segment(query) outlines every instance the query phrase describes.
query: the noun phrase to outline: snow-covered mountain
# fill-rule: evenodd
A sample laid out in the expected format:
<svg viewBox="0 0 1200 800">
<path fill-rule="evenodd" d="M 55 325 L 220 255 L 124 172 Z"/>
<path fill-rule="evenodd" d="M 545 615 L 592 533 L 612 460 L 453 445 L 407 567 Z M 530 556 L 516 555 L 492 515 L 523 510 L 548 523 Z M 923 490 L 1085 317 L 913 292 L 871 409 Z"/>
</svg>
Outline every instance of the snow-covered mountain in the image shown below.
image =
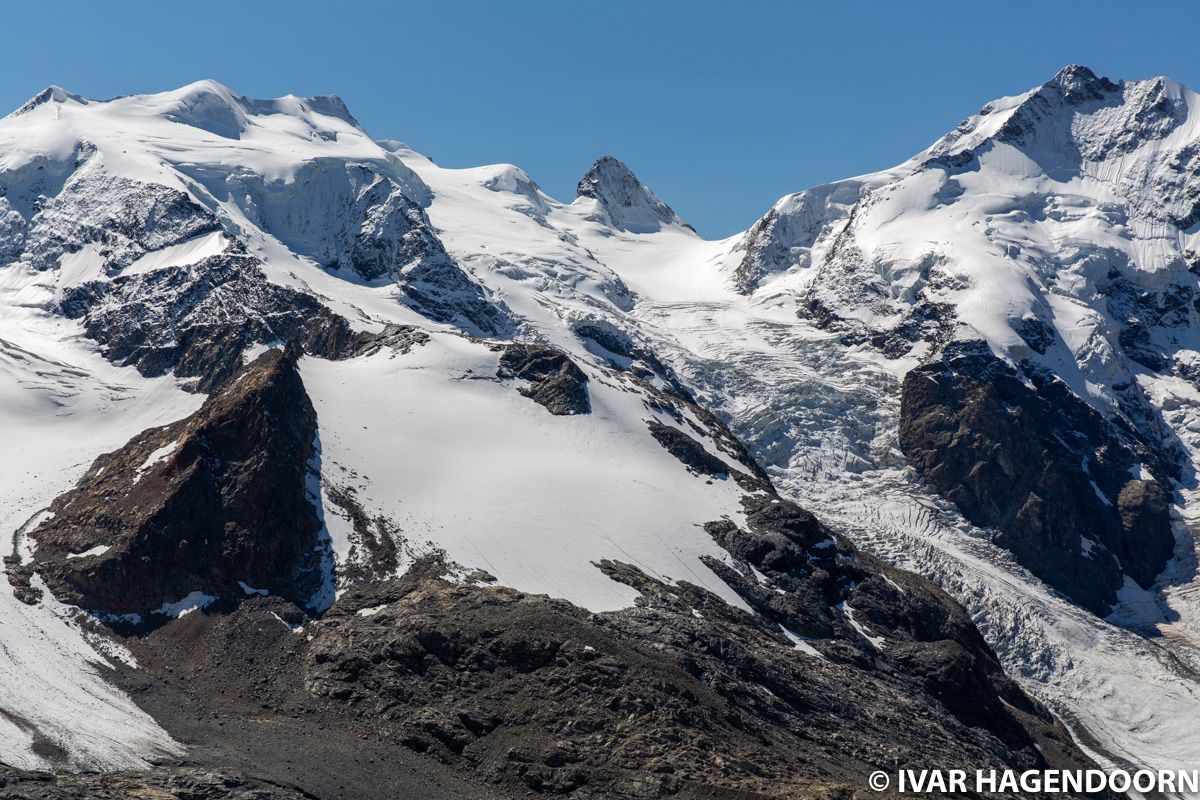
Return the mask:
<svg viewBox="0 0 1200 800">
<path fill-rule="evenodd" d="M 676 653 L 702 683 L 768 693 L 750 703 L 767 736 L 797 779 L 843 781 L 920 754 L 1011 763 L 1082 758 L 1000 673 L 972 625 L 936 590 L 873 557 L 931 578 L 964 606 L 1008 673 L 1063 720 L 1098 762 L 1182 769 L 1199 754 L 1193 478 L 1200 440 L 1199 313 L 1200 97 L 1167 79 L 1114 83 L 1072 66 L 1038 89 L 994 102 L 902 166 L 784 197 L 745 234 L 706 241 L 615 158 L 599 159 L 570 203 L 552 199 L 515 165 L 446 170 L 397 140 L 372 140 L 337 97 L 250 100 L 208 81 L 163 94 L 94 101 L 50 87 L 0 123 L 0 415 L 6 428 L 0 514 L 9 591 L 0 592 L 0 761 L 17 766 L 136 767 L 182 752 L 174 718 L 105 679 L 113 657 L 163 676 L 164 636 L 192 642 L 194 679 L 225 684 L 231 673 L 197 641 L 262 623 L 307 632 L 307 656 L 278 662 L 335 715 L 376 707 L 378 720 L 420 697 L 424 722 L 395 722 L 394 739 L 544 790 L 579 792 L 588 752 L 554 756 L 530 773 L 525 754 L 489 761 L 513 725 L 487 722 L 490 685 L 452 671 L 470 711 L 363 664 L 403 663 L 400 645 L 375 648 L 376 623 L 398 626 L 447 666 L 439 613 L 472 643 L 514 613 L 538 636 L 572 634 L 592 651 L 637 641 L 654 652 L 620 656 L 629 674 Z M 930 711 L 943 732 L 855 726 L 890 692 Z M 824 724 L 854 745 L 829 763 L 797 744 L 823 693 L 841 705 Z M 754 765 L 730 767 L 725 786 L 795 791 Z M 689 644 L 723 638 L 747 656 L 685 657 Z M 741 759 L 741 735 L 695 722 Z M 510 591 L 559 597 L 574 607 L 542 606 Z M 629 751 L 631 769 L 653 763 L 649 745 Z M 954 693 L 988 710 L 969 720 Z M 529 641 L 502 657 L 527 666 Z M 602 791 L 637 794 L 617 781 Z"/>
</svg>

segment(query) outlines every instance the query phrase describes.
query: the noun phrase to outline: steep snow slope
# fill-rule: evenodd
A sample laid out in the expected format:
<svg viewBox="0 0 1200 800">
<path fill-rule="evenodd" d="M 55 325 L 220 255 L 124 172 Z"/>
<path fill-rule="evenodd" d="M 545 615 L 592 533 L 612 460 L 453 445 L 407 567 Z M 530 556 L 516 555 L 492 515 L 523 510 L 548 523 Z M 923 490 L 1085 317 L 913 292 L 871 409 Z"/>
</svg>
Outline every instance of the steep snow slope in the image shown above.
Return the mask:
<svg viewBox="0 0 1200 800">
<path fill-rule="evenodd" d="M 114 447 L 138 431 L 189 412 L 201 398 L 180 391 L 172 378 L 146 380 L 130 369 L 118 369 L 100 358 L 67 322 L 47 315 L 41 305 L 53 294 L 53 277 L 47 273 L 30 280 L 10 268 L 0 271 L 0 414 L 4 428 L 3 467 L 0 471 L 0 549 L 5 556 L 30 546 L 19 535 L 39 519 L 54 497 L 80 477 L 97 452 Z M 104 679 L 105 657 L 128 657 L 110 646 L 95 644 L 70 609 L 48 600 L 38 607 L 26 606 L 7 589 L 0 596 L 0 762 L 28 768 L 44 768 L 64 756 L 71 765 L 82 768 L 145 766 L 147 758 L 177 754 L 178 748 L 158 725 Z"/>
<path fill-rule="evenodd" d="M 351 489 L 360 505 L 391 520 L 416 553 L 434 546 L 465 567 L 485 569 L 502 584 L 560 597 L 596 611 L 629 606 L 639 593 L 608 578 L 593 566 L 604 558 L 628 559 L 656 578 L 692 582 L 743 608 L 746 604 L 700 560 L 700 556 L 729 557 L 702 528 L 705 521 L 744 518 L 737 503 L 743 493 L 734 480 L 693 475 L 646 433 L 646 419 L 671 424 L 668 414 L 647 408 L 642 394 L 618 374 L 594 374 L 588 384 L 592 411 L 584 416 L 554 416 L 506 382 L 496 381 L 498 352 L 456 337 L 438 335 L 403 358 L 384 353 L 343 363 L 306 359 L 302 374 L 321 421 L 322 472 L 328 485 Z M 339 550 L 346 552 L 349 535 L 331 526 Z M 326 521 L 336 505 L 326 497 Z"/>
</svg>

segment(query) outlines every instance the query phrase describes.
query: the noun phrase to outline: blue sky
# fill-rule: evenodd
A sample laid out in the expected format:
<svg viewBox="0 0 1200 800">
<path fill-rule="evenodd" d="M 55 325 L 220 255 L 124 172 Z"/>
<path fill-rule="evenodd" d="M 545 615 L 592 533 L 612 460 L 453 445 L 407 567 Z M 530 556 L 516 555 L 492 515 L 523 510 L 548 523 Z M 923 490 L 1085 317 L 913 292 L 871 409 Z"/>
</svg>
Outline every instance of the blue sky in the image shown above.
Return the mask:
<svg viewBox="0 0 1200 800">
<path fill-rule="evenodd" d="M 728 235 L 749 225 L 781 195 L 823 182 L 891 166 L 919 150 L 994 97 L 1017 93 L 1045 81 L 1067 63 L 1083 63 L 1114 79 L 1166 75 L 1200 88 L 1200 50 L 1194 42 L 1193 3 L 1044 2 L 970 3 L 630 2 L 359 2 L 139 2 L 120 3 L 54 3 L 52 11 L 29 3 L 6 8 L 0 105 L 10 110 L 51 82 L 91 97 L 164 90 L 209 76 L 250 97 L 337 93 L 374 136 L 403 139 L 447 167 L 509 161 L 525 168 L 551 195 L 569 200 L 578 178 L 599 154 L 615 154 L 706 236 Z"/>
</svg>

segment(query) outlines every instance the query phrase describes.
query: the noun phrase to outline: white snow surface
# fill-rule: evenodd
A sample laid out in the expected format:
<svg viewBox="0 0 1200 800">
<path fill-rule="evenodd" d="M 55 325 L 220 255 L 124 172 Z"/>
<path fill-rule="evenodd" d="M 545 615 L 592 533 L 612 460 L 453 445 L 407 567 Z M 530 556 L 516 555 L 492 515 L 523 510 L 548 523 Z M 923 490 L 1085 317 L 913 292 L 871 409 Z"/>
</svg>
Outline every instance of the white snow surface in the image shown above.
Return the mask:
<svg viewBox="0 0 1200 800">
<path fill-rule="evenodd" d="M 146 380 L 132 370 L 116 368 L 94 352 L 72 324 L 49 313 L 37 301 L 48 296 L 35 277 L 11 267 L 0 269 L 0 411 L 4 432 L 0 481 L 0 552 L 11 553 L 17 533 L 38 523 L 52 500 L 84 474 L 97 454 L 117 448 L 146 427 L 164 424 L 191 412 L 202 398 L 179 391 L 173 379 Z M 93 643 L 75 620 L 75 611 L 54 601 L 50 595 L 36 608 L 17 601 L 5 582 L 0 594 L 0 762 L 30 769 L 50 768 L 51 763 L 32 749 L 37 735 L 69 753 L 68 765 L 78 768 L 139 768 L 154 758 L 178 755 L 182 749 L 148 716 L 105 680 L 100 670 L 114 657 L 129 657 L 113 646 Z M 97 555 L 102 548 L 95 548 L 77 556 Z"/>
<path fill-rule="evenodd" d="M 301 371 L 320 418 L 320 501 L 336 554 L 349 558 L 353 529 L 329 504 L 329 486 L 352 487 L 367 512 L 394 520 L 413 556 L 437 548 L 466 570 L 484 568 L 505 585 L 560 596 L 599 611 L 631 604 L 635 592 L 604 577 L 594 561 L 625 560 L 662 579 L 698 582 L 732 603 L 741 602 L 699 559 L 725 556 L 700 526 L 723 515 L 740 522 L 737 486 L 692 475 L 647 435 L 646 420 L 657 416 L 607 363 L 629 360 L 575 334 L 585 328 L 612 331 L 651 349 L 743 438 L 783 492 L 891 563 L 928 575 L 965 605 L 1014 678 L 1061 715 L 1102 762 L 1165 769 L 1193 768 L 1200 755 L 1200 585 L 1193 565 L 1200 510 L 1193 488 L 1178 492 L 1178 555 L 1153 591 L 1127 586 L 1121 607 L 1104 621 L 1055 595 L 914 478 L 897 446 L 899 380 L 927 354 L 922 346 L 891 360 L 864 346 L 849 347 L 798 312 L 812 298 L 874 330 L 892 331 L 918 296 L 951 305 L 956 336 L 984 339 L 1001 357 L 1041 362 L 1104 413 L 1118 413 L 1109 386 L 1134 380 L 1192 458 L 1200 464 L 1200 393 L 1187 381 L 1150 372 L 1124 356 L 1096 283 L 1114 269 L 1140 288 L 1158 288 L 1183 269 L 1200 227 L 1179 227 L 1197 180 L 1181 164 L 1200 137 L 1198 96 L 1166 79 L 1124 83 L 1100 101 L 1066 102 L 1088 77 L 1070 69 L 1044 88 L 996 101 L 904 165 L 784 197 L 751 232 L 708 242 L 678 222 L 613 227 L 590 200 L 556 201 L 512 164 L 447 170 L 395 140 L 371 141 L 336 98 L 249 100 L 209 81 L 168 93 L 97 102 L 52 87 L 26 109 L 0 121 L 0 170 L 12 176 L 69 169 L 84 143 L 96 148 L 106 173 L 178 188 L 221 220 L 222 230 L 140 254 L 120 270 L 139 273 L 196 262 L 236 236 L 265 261 L 269 279 L 312 293 L 365 329 L 393 322 L 424 326 L 431 340 L 402 355 L 387 351 L 339 363 L 303 358 Z M 64 287 L 109 277 L 98 249 L 89 244 L 42 273 L 21 262 L 0 267 L 0 413 L 7 435 L 0 481 L 0 551 L 103 453 L 151 425 L 162 425 L 195 410 L 202 398 L 103 361 L 77 327 L 52 311 Z M 558 418 L 495 377 L 498 352 L 399 305 L 391 287 L 350 281 L 323 270 L 291 240 L 273 235 L 241 190 L 249 184 L 285 187 L 279 209 L 305 215 L 339 213 L 299 189 L 330 162 L 340 170 L 367 163 L 423 206 L 450 256 L 521 320 L 520 334 L 567 350 L 590 377 L 591 415 Z M 94 671 L 103 658 L 53 602 L 29 608 L 0 590 L 0 709 L 29 722 L 23 729 L 0 713 L 0 761 L 38 766 L 29 730 L 55 738 L 79 765 L 130 766 L 174 747 L 166 735 Z M 1012 326 L 1032 316 L 1055 334 L 1046 354 L 1035 353 Z M 738 269 L 754 251 L 767 254 L 747 287 L 738 287 Z M 1184 331 L 1172 347 L 1200 355 L 1196 331 Z M 817 648 L 787 634 L 810 657 Z"/>
<path fill-rule="evenodd" d="M 134 95 L 101 101 L 82 98 L 51 86 L 0 123 L 0 170 L 15 171 L 49 161 L 59 163 L 74 159 L 82 141 L 96 146 L 109 173 L 187 191 L 247 171 L 273 182 L 288 182 L 315 159 L 328 158 L 373 164 L 399 179 L 415 198 L 423 193 L 419 182 L 363 131 L 338 97 L 301 98 L 293 95 L 272 100 L 254 100 L 239 96 L 215 81 L 202 80 L 176 90 L 153 95 Z"/>
<path fill-rule="evenodd" d="M 190 592 L 178 600 L 164 603 L 155 613 L 172 618 L 178 618 L 210 605 L 218 599 L 199 590 Z"/>
<path fill-rule="evenodd" d="M 131 275 L 147 273 L 164 268 L 192 264 L 204 258 L 219 254 L 225 247 L 226 237 L 219 231 L 193 237 L 177 245 L 173 245 L 150 252 L 134 261 L 121 271 L 121 275 Z"/>
<path fill-rule="evenodd" d="M 81 552 L 68 554 L 67 558 L 72 559 L 84 558 L 102 555 L 110 549 L 110 545 L 98 545 Z"/>
<path fill-rule="evenodd" d="M 594 564 L 604 558 L 628 561 L 654 577 L 693 582 L 744 608 L 742 600 L 699 559 L 699 555 L 728 558 L 701 526 L 726 516 L 739 520 L 742 491 L 731 479 L 713 481 L 690 473 L 648 434 L 645 419 L 667 417 L 646 409 L 641 397 L 616 377 L 593 374 L 590 386 L 592 413 L 578 416 L 555 416 L 495 377 L 499 353 L 458 336 L 436 335 L 431 342 L 399 358 L 386 353 L 344 362 L 304 359 L 301 373 L 320 420 L 324 480 L 353 486 L 363 506 L 396 522 L 411 547 L 440 550 L 465 567 L 486 569 L 504 585 L 565 598 L 596 611 L 630 606 L 638 593 L 609 579 Z M 345 555 L 350 541 L 331 529 L 336 552 Z"/>
</svg>

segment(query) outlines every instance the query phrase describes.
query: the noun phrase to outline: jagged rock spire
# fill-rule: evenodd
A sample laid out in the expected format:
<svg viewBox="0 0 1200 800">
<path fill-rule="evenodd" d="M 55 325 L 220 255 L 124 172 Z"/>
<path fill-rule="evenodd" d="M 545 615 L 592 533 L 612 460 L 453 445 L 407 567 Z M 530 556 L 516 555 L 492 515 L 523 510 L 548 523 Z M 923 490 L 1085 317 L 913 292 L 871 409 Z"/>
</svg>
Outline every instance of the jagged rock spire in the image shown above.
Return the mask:
<svg viewBox="0 0 1200 800">
<path fill-rule="evenodd" d="M 651 233 L 669 225 L 678 225 L 690 228 L 672 209 L 647 188 L 625 164 L 611 156 L 602 156 L 579 181 L 576 198 L 589 198 L 597 202 L 598 209 L 590 218 L 603 222 L 621 230 L 637 233 Z"/>
</svg>

